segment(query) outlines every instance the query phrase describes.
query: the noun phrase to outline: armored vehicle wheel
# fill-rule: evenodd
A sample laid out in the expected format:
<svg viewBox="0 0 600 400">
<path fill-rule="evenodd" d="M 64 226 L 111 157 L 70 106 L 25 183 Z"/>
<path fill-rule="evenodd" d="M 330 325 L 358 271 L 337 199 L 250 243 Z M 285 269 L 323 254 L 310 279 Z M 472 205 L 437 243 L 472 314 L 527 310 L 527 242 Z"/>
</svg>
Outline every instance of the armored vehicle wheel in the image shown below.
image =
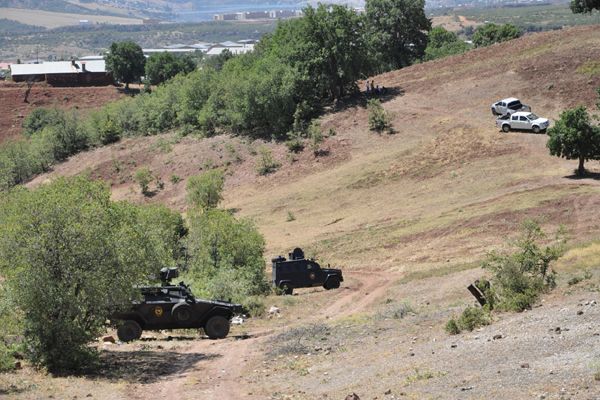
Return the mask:
<svg viewBox="0 0 600 400">
<path fill-rule="evenodd" d="M 140 325 L 136 321 L 130 320 L 126 320 L 118 327 L 117 331 L 117 335 L 119 339 L 123 342 L 129 342 L 140 338 L 142 333 L 142 329 Z"/>
<path fill-rule="evenodd" d="M 175 306 L 172 311 L 172 315 L 177 323 L 182 324 L 188 323 L 192 318 L 192 312 L 191 308 L 188 304 L 184 303 L 180 303 Z"/>
<path fill-rule="evenodd" d="M 228 335 L 230 328 L 230 323 L 228 319 L 222 316 L 212 316 L 206 323 L 204 327 L 204 331 L 210 339 L 220 339 L 224 338 Z"/>
<path fill-rule="evenodd" d="M 339 288 L 340 286 L 340 281 L 338 277 L 336 276 L 331 276 L 326 282 L 324 286 L 324 288 L 328 290 L 333 289 Z"/>
<path fill-rule="evenodd" d="M 292 295 L 293 293 L 293 288 L 291 285 L 287 284 L 282 284 L 281 287 L 280 287 L 283 293 L 283 294 L 288 295 Z"/>
<path fill-rule="evenodd" d="M 502 126 L 502 131 L 505 132 L 509 132 L 510 130 L 510 125 L 506 124 Z"/>
</svg>

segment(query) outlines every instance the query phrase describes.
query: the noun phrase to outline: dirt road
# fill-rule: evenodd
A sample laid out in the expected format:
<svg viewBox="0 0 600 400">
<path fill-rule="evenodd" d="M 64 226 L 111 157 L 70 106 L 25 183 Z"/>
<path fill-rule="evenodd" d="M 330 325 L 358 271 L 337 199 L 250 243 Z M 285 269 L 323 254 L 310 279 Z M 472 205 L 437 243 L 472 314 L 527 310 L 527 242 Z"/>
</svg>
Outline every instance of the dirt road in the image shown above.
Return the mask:
<svg viewBox="0 0 600 400">
<path fill-rule="evenodd" d="M 252 384 L 247 377 L 251 369 L 262 363 L 260 349 L 275 335 L 291 326 L 287 325 L 272 329 L 264 328 L 251 329 L 246 333 L 233 335 L 224 340 L 214 341 L 206 339 L 194 340 L 191 345 L 183 348 L 181 354 L 195 354 L 204 356 L 187 369 L 146 385 L 130 384 L 126 391 L 134 394 L 134 399 L 158 398 L 172 400 L 187 398 L 200 398 L 208 400 L 216 400 L 257 399 L 262 398 L 253 393 Z M 384 295 L 386 290 L 400 277 L 383 272 L 363 271 L 353 271 L 345 274 L 346 281 L 339 290 L 331 292 L 320 291 L 311 294 L 319 296 L 329 296 L 334 299 L 330 305 L 318 311 L 310 318 L 297 321 L 295 325 L 323 322 L 328 319 L 346 317 L 365 310 Z M 299 298 L 303 297 L 301 292 Z"/>
</svg>

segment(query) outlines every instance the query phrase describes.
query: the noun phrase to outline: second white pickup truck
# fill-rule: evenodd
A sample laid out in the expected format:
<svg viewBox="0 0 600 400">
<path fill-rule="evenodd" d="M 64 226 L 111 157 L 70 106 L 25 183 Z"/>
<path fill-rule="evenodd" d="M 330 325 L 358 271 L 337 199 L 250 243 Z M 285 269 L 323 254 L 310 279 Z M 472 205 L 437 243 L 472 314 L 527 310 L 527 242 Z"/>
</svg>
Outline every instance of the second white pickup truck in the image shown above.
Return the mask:
<svg viewBox="0 0 600 400">
<path fill-rule="evenodd" d="M 529 130 L 538 133 L 546 130 L 549 125 L 549 120 L 545 118 L 541 118 L 534 114 L 529 112 L 513 112 L 515 113 L 504 115 L 496 120 L 496 125 L 505 132 L 509 132 L 511 130 Z"/>
<path fill-rule="evenodd" d="M 499 101 L 491 105 L 491 110 L 493 115 L 497 116 L 498 115 L 502 116 L 507 114 L 511 114 L 515 112 L 522 111 L 531 111 L 531 109 L 528 105 L 522 104 L 520 100 L 514 97 L 512 98 L 507 98 Z"/>
</svg>

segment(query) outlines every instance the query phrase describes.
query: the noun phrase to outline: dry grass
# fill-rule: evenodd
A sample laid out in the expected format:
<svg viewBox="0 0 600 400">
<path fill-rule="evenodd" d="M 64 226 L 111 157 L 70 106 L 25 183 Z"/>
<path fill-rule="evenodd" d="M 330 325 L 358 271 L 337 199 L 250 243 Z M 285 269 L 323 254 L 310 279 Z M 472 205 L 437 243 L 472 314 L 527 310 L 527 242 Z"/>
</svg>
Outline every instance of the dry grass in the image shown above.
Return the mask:
<svg viewBox="0 0 600 400">
<path fill-rule="evenodd" d="M 4 18 L 14 20 L 26 24 L 41 26 L 48 28 L 54 28 L 62 26 L 79 25 L 79 20 L 89 20 L 91 24 L 104 23 L 130 25 L 141 24 L 143 20 L 130 18 L 110 16 L 79 14 L 63 13 L 28 9 L 0 8 L 0 15 Z"/>
</svg>

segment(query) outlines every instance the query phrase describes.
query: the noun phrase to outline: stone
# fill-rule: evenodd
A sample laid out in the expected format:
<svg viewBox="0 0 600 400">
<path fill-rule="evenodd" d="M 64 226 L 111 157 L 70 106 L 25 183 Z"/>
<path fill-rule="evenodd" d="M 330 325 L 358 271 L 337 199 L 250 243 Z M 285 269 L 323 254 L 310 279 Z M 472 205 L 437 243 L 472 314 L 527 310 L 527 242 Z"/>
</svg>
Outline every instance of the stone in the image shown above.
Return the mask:
<svg viewBox="0 0 600 400">
<path fill-rule="evenodd" d="M 501 334 L 497 334 L 493 336 L 493 340 L 498 340 L 503 338 L 503 335 Z"/>
<path fill-rule="evenodd" d="M 457 346 L 457 344 L 451 344 L 450 348 L 451 347 L 452 348 L 456 348 Z"/>
<path fill-rule="evenodd" d="M 522 363 L 521 366 L 521 368 L 526 368 L 524 369 L 530 368 L 529 364 L 527 363 Z"/>
<path fill-rule="evenodd" d="M 271 315 L 278 314 L 280 313 L 280 309 L 279 308 L 275 306 L 271 306 L 268 312 Z"/>
<path fill-rule="evenodd" d="M 354 393 L 347 395 L 345 398 L 345 400 L 360 400 L 360 397 L 355 393 Z"/>
<path fill-rule="evenodd" d="M 582 315 L 584 312 L 582 310 L 578 310 L 580 311 L 577 311 L 577 315 Z"/>
<path fill-rule="evenodd" d="M 390 395 L 392 391 L 390 390 L 392 389 L 389 389 L 383 393 L 386 395 Z"/>
<path fill-rule="evenodd" d="M 18 370 L 22 369 L 22 365 L 21 361 L 15 361 L 14 364 L 14 369 L 17 370 Z"/>
</svg>

